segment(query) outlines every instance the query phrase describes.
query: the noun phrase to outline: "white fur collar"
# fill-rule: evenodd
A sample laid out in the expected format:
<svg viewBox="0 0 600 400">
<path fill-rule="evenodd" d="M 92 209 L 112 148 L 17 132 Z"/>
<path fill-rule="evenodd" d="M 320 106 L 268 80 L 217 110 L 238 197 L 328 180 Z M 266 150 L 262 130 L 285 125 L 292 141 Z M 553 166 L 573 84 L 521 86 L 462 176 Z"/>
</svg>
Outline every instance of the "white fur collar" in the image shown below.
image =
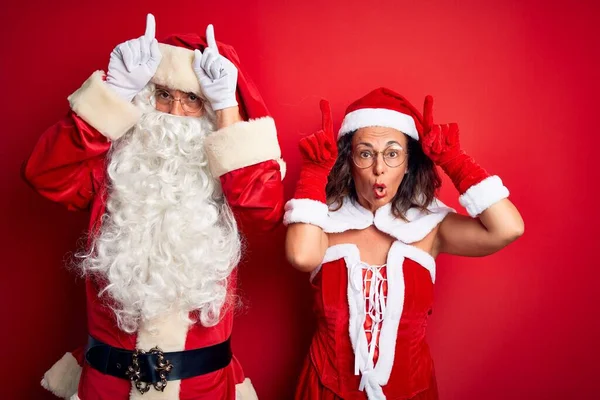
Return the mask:
<svg viewBox="0 0 600 400">
<path fill-rule="evenodd" d="M 391 203 L 384 205 L 373 214 L 356 202 L 346 199 L 340 209 L 336 211 L 329 211 L 327 219 L 323 223 L 323 230 L 328 233 L 338 233 L 350 230 L 361 230 L 373 225 L 378 229 L 405 243 L 413 243 L 423 239 L 436 226 L 442 221 L 449 212 L 455 212 L 436 198 L 429 206 L 426 213 L 415 208 L 409 209 L 406 216 L 408 222 L 396 217 L 392 213 Z"/>
</svg>

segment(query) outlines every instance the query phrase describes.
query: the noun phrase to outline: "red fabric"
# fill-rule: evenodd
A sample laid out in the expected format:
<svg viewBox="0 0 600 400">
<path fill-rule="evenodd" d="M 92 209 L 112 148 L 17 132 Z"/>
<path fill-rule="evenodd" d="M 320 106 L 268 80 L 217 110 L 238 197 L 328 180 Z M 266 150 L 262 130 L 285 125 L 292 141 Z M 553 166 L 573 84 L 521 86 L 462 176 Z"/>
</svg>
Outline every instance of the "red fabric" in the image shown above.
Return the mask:
<svg viewBox="0 0 600 400">
<path fill-rule="evenodd" d="M 24 167 L 24 177 L 39 193 L 52 200 L 63 204 L 73 210 L 91 209 L 90 230 L 96 233 L 105 210 L 106 190 L 105 173 L 106 153 L 110 145 L 104 136 L 81 120 L 77 115 L 71 113 L 43 134 Z M 283 191 L 278 164 L 274 161 L 268 161 L 225 174 L 222 178 L 224 194 L 243 227 L 250 227 L 250 221 L 256 218 L 265 228 L 273 227 L 281 221 L 283 200 Z M 98 299 L 99 285 L 92 278 L 86 278 L 86 287 L 88 332 L 99 340 L 116 347 L 134 350 L 136 342 L 136 335 L 130 335 L 119 330 L 113 313 L 103 299 Z M 244 376 L 240 363 L 235 359 L 223 370 L 182 381 L 180 399 L 216 399 L 233 400 L 235 396 L 235 384 L 243 382 Z M 79 386 L 79 397 L 83 400 L 127 399 L 131 387 L 128 381 L 102 374 L 85 364 Z M 208 328 L 196 323 L 187 333 L 185 349 L 199 348 L 222 342 L 231 335 L 233 320 L 232 310 L 228 310 L 218 325 Z M 237 271 L 233 270 L 231 283 L 234 292 Z"/>
<path fill-rule="evenodd" d="M 475 162 L 473 158 L 462 151 L 456 156 L 456 157 L 440 165 L 444 172 L 449 176 L 459 193 L 463 194 L 471 187 L 479 183 L 490 176 L 488 172 Z"/>
<path fill-rule="evenodd" d="M 299 381 L 295 400 L 342 398 L 346 400 L 365 399 L 365 393 L 358 390 L 361 377 L 354 375 L 354 354 L 349 335 L 349 308 L 347 290 L 348 281 L 345 261 L 341 259 L 324 264 L 312 283 L 314 309 L 317 316 L 317 330 L 311 343 L 309 357 Z M 405 259 L 403 266 L 387 266 L 391 268 L 403 267 L 406 293 L 405 294 L 404 307 L 398 330 L 394 362 L 388 384 L 382 387 L 388 400 L 409 399 L 423 392 L 436 393 L 433 374 L 433 364 L 425 338 L 425 331 L 433 300 L 433 285 L 429 271 L 410 259 Z M 430 399 L 437 399 L 437 394 Z M 332 392 L 336 397 L 330 397 Z"/>
<path fill-rule="evenodd" d="M 322 129 L 315 133 L 301 139 L 299 145 L 302 161 L 300 176 L 295 189 L 294 199 L 309 199 L 318 201 L 322 203 L 326 203 L 326 194 L 325 190 L 329 173 L 335 163 L 337 156 L 337 145 L 333 128 L 330 106 L 327 101 L 321 100 L 320 105 L 322 116 Z"/>
<path fill-rule="evenodd" d="M 99 189 L 98 185 L 103 179 L 103 168 L 105 161 L 105 155 L 110 147 L 108 139 L 86 123 L 71 111 L 69 115 L 45 131 L 38 141 L 23 170 L 25 180 L 39 193 L 51 200 L 62 204 L 71 210 L 85 210 L 89 208 L 90 203 Z"/>
<path fill-rule="evenodd" d="M 258 234 L 275 228 L 282 220 L 284 201 L 283 186 L 281 182 L 281 174 L 279 164 L 274 159 L 261 163 L 261 169 L 253 165 L 235 170 L 221 176 L 220 181 L 227 200 L 236 218 L 239 229 L 247 235 Z"/>
<path fill-rule="evenodd" d="M 425 100 L 424 109 L 424 128 L 420 138 L 423 150 L 427 156 L 433 160 L 436 165 L 440 166 L 449 177 L 460 194 L 464 193 L 472 186 L 480 182 L 490 175 L 469 156 L 461 150 L 459 138 L 459 129 L 457 124 L 453 123 L 441 125 L 434 125 L 432 112 L 433 106 L 433 100 L 431 96 L 427 96 Z"/>
<path fill-rule="evenodd" d="M 323 385 L 319 379 L 319 376 L 309 357 L 307 357 L 304 363 L 300 376 L 300 381 L 304 384 L 298 387 L 295 394 L 294 400 L 367 400 L 367 395 L 363 392 L 351 394 L 350 397 L 340 397 Z M 406 400 L 438 400 L 439 398 L 435 373 L 432 373 L 429 388 L 424 390 Z M 387 397 L 388 400 L 394 400 L 407 399 L 403 397 L 391 399 Z"/>
<path fill-rule="evenodd" d="M 106 154 L 111 146 L 107 138 L 76 115 L 72 110 L 68 115 L 45 131 L 36 144 L 30 156 L 23 166 L 23 179 L 37 192 L 50 200 L 64 205 L 70 210 L 91 210 L 89 231 L 95 233 L 99 227 L 100 218 L 105 208 L 106 192 L 104 183 L 105 175 Z M 88 242 L 93 236 L 89 235 Z"/>
<path fill-rule="evenodd" d="M 79 366 L 83 366 L 85 354 L 85 346 L 80 346 L 71 352 L 71 353 L 76 360 Z"/>
</svg>

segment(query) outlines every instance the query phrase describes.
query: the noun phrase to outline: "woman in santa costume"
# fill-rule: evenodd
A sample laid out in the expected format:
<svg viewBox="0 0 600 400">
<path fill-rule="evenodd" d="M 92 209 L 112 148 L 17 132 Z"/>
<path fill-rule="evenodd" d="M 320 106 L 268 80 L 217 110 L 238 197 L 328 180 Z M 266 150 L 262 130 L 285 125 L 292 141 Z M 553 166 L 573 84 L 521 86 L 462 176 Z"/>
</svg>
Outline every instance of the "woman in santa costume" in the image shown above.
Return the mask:
<svg viewBox="0 0 600 400">
<path fill-rule="evenodd" d="M 210 25 L 205 39 L 195 35 L 169 37 L 163 44 L 154 39 L 154 16 L 148 15 L 145 35 L 118 45 L 111 55 L 107 73 L 97 71 L 69 98 L 71 113 L 44 133 L 24 166 L 24 177 L 38 193 L 73 210 L 91 210 L 89 246 L 77 265 L 86 282 L 88 345 L 64 356 L 45 375 L 41 384 L 59 397 L 86 400 L 155 399 L 253 400 L 257 396 L 229 346 L 234 313 L 237 265 L 241 255 L 240 231 L 247 235 L 271 229 L 280 222 L 283 212 L 282 162 L 274 121 L 270 118 L 259 92 L 241 69 L 234 48 L 216 42 Z"/>
<path fill-rule="evenodd" d="M 467 256 L 484 256 L 496 252 L 522 235 L 524 227 L 520 214 L 508 198 L 509 192 L 498 176 L 491 176 L 460 148 L 457 124 L 433 125 L 431 96 L 426 98 L 423 116 L 403 96 L 381 87 L 349 105 L 336 141 L 328 103 L 322 100 L 323 129 L 301 140 L 302 167 L 294 198 L 286 204 L 284 222 L 289 225 L 286 241 L 286 253 L 293 266 L 310 274 L 318 325 L 300 379 L 295 398 L 299 400 L 411 399 L 433 400 L 438 398 L 433 364 L 425 338 L 427 319 L 431 312 L 437 254 L 444 253 Z M 465 207 L 470 217 L 459 215 L 434 197 L 440 183 L 436 164 L 450 177 L 460 194 L 460 204 Z"/>
</svg>

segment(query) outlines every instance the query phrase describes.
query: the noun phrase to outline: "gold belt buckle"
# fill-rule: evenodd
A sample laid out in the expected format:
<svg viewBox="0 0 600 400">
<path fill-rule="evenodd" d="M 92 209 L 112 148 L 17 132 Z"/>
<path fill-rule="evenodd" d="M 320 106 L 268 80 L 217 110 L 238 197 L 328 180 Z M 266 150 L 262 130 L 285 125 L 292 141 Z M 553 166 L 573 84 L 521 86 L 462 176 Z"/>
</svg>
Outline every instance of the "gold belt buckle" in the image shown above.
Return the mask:
<svg viewBox="0 0 600 400">
<path fill-rule="evenodd" d="M 173 367 L 170 361 L 166 359 L 162 350 L 157 346 L 149 350 L 148 354 L 152 354 L 156 355 L 158 360 L 156 370 L 159 374 L 161 380 L 152 384 L 155 390 L 163 392 L 167 385 L 167 378 Z M 128 367 L 126 374 L 130 380 L 134 383 L 137 390 L 142 395 L 150 390 L 150 383 L 141 380 L 141 373 L 138 356 L 146 354 L 146 351 L 142 349 L 136 349 L 132 355 L 132 365 Z"/>
</svg>

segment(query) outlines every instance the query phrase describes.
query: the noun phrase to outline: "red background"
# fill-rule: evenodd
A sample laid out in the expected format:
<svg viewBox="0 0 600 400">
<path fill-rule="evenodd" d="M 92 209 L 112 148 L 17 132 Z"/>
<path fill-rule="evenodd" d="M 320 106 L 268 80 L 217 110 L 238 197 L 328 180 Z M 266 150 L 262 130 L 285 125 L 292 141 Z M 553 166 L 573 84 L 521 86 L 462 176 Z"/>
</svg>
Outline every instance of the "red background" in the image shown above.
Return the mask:
<svg viewBox="0 0 600 400">
<path fill-rule="evenodd" d="M 40 133 L 68 110 L 66 98 L 96 69 L 106 69 L 109 53 L 117 43 L 142 34 L 147 11 L 156 14 L 158 38 L 172 33 L 203 32 L 208 22 L 215 25 L 217 39 L 235 46 L 245 67 L 260 89 L 278 125 L 283 153 L 288 163 L 286 190 L 289 198 L 298 175 L 299 157 L 296 146 L 300 137 L 319 128 L 318 100 L 324 96 L 332 102 L 336 127 L 340 124 L 345 106 L 374 87 L 387 86 L 407 96 L 420 107 L 425 94 L 434 94 L 438 122 L 459 122 L 464 148 L 491 172 L 501 176 L 524 217 L 527 233 L 518 241 L 498 254 L 482 259 L 439 257 L 435 307 L 429 333 L 442 399 L 596 399 L 600 329 L 597 256 L 599 212 L 596 202 L 598 131 L 599 7 L 592 1 L 342 1 L 287 2 L 274 0 L 216 1 L 3 1 L 0 22 L 2 49 L 0 80 L 2 107 L 0 158 L 3 272 L 0 293 L 5 315 L 2 319 L 0 363 L 3 399 L 51 398 L 38 385 L 43 372 L 86 335 L 82 286 L 64 267 L 65 254 L 76 249 L 89 216 L 70 212 L 37 196 L 20 180 L 19 169 Z M 249 264 L 242 267 L 242 287 L 246 308 L 236 321 L 234 347 L 262 400 L 289 399 L 313 329 L 306 276 L 295 271 L 283 262 L 282 233 L 269 244 L 251 243 Z M 456 190 L 446 180 L 440 198 L 457 207 Z"/>
</svg>

